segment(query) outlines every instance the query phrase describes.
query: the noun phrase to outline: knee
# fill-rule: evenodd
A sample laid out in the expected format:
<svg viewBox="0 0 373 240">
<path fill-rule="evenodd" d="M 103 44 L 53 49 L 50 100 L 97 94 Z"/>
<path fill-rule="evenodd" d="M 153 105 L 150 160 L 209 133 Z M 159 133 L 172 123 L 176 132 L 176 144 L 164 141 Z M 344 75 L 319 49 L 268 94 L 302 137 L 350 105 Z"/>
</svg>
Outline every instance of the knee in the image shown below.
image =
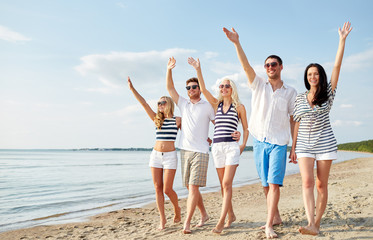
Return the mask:
<svg viewBox="0 0 373 240">
<path fill-rule="evenodd" d="M 307 178 L 309 179 L 304 179 L 302 182 L 303 188 L 307 189 L 312 188 L 313 190 L 315 183 L 313 178 Z"/>
<path fill-rule="evenodd" d="M 317 181 L 316 184 L 317 191 L 320 193 L 324 193 L 327 192 L 328 185 L 327 181 L 326 183 L 321 181 Z"/>
<path fill-rule="evenodd" d="M 172 193 L 173 191 L 172 187 L 165 187 L 163 190 L 164 194 L 168 195 Z"/>
<path fill-rule="evenodd" d="M 157 193 L 163 193 L 163 184 L 161 183 L 156 183 L 154 184 L 155 190 Z"/>
<path fill-rule="evenodd" d="M 225 192 L 233 190 L 232 189 L 232 184 L 228 182 L 223 181 L 222 186 L 222 187 Z"/>
</svg>

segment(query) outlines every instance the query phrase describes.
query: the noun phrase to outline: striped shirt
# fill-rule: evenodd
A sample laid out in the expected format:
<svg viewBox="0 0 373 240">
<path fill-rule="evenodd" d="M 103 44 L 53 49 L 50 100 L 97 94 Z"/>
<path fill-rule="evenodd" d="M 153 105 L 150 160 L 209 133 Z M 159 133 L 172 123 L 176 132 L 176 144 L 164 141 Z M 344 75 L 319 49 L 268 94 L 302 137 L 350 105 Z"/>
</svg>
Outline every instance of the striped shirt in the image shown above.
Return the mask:
<svg viewBox="0 0 373 240">
<path fill-rule="evenodd" d="M 337 143 L 332 130 L 330 122 L 329 115 L 335 97 L 336 89 L 332 92 L 331 82 L 328 85 L 328 100 L 320 106 L 316 105 L 312 109 L 307 100 L 308 91 L 298 95 L 296 99 L 294 113 L 293 117 L 295 122 L 300 122 L 295 152 L 298 153 L 306 153 L 319 154 L 337 151 Z"/>
<path fill-rule="evenodd" d="M 223 142 L 235 142 L 231 135 L 233 132 L 237 130 L 238 122 L 239 122 L 238 115 L 238 114 L 235 107 L 231 104 L 227 112 L 225 114 L 223 111 L 223 102 L 221 102 L 218 106 L 215 118 L 215 125 L 213 141 L 214 143 Z"/>
<path fill-rule="evenodd" d="M 178 129 L 176 123 L 176 118 L 174 117 L 172 118 L 165 118 L 163 124 L 160 129 L 156 128 L 156 141 L 175 141 L 176 139 Z"/>
</svg>

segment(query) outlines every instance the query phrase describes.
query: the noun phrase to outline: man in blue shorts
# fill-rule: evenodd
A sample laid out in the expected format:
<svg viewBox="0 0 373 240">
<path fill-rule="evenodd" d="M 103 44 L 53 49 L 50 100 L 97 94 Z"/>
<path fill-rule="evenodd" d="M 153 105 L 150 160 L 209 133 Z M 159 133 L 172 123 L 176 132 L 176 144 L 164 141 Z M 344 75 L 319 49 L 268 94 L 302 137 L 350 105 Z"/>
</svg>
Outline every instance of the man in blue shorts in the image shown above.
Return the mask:
<svg viewBox="0 0 373 240">
<path fill-rule="evenodd" d="M 283 67 L 281 58 L 275 55 L 268 56 L 265 62 L 265 67 L 268 78 L 268 81 L 256 75 L 254 70 L 249 63 L 240 43 L 238 33 L 232 27 L 232 32 L 225 28 L 223 30 L 230 41 L 234 43 L 238 57 L 248 79 L 248 85 L 252 91 L 251 114 L 249 124 L 249 130 L 254 139 L 253 143 L 254 157 L 258 174 L 261 180 L 264 191 L 267 201 L 267 218 L 266 225 L 262 227 L 265 231 L 267 238 L 277 238 L 277 234 L 273 231 L 273 225 L 277 225 L 282 223 L 278 208 L 278 204 L 280 196 L 280 191 L 279 187 L 283 185 L 283 181 L 285 174 L 286 165 L 287 145 L 289 142 L 291 129 L 291 136 L 293 136 L 294 125 L 293 116 L 294 105 L 297 93 L 295 89 L 285 84 L 281 79 L 281 72 Z"/>
</svg>

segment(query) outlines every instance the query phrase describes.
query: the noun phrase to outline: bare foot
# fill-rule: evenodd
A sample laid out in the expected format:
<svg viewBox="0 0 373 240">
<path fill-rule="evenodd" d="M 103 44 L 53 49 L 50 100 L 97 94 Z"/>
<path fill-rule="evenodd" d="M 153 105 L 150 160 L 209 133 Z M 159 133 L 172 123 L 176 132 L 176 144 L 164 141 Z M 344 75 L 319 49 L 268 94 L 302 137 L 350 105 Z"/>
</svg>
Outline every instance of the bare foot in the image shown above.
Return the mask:
<svg viewBox="0 0 373 240">
<path fill-rule="evenodd" d="M 307 226 L 305 227 L 300 227 L 298 230 L 301 234 L 306 235 L 311 235 L 315 236 L 318 235 L 319 231 L 316 227 Z"/>
<path fill-rule="evenodd" d="M 265 231 L 267 239 L 271 239 L 278 238 L 278 236 L 274 231 L 272 227 L 266 227 L 266 230 Z"/>
<path fill-rule="evenodd" d="M 158 228 L 159 231 L 161 231 L 165 229 L 165 224 L 160 223 L 160 224 Z"/>
<path fill-rule="evenodd" d="M 182 229 L 184 230 L 182 231 L 184 235 L 185 234 L 191 234 L 191 230 Z"/>
<path fill-rule="evenodd" d="M 207 221 L 209 220 L 209 216 L 207 214 L 206 217 L 202 218 L 201 219 L 197 225 L 196 226 L 196 227 L 200 227 L 204 226 Z"/>
<path fill-rule="evenodd" d="M 214 228 L 214 230 L 213 228 L 211 232 L 217 234 L 221 234 L 222 230 L 219 231 L 218 229 Z"/>
<path fill-rule="evenodd" d="M 229 228 L 234 221 L 236 220 L 236 216 L 233 216 L 232 219 L 228 219 L 226 225 L 225 223 L 224 228 Z"/>
<path fill-rule="evenodd" d="M 282 224 L 282 221 L 278 222 L 273 222 L 272 226 L 277 226 Z M 259 228 L 261 229 L 266 229 L 266 225 L 264 225 Z"/>
<path fill-rule="evenodd" d="M 184 227 L 182 232 L 184 233 L 182 234 L 191 234 L 190 225 L 190 223 L 184 223 Z"/>
<path fill-rule="evenodd" d="M 174 223 L 178 223 L 181 222 L 181 209 L 179 206 L 178 208 L 175 212 L 175 215 L 173 221 Z"/>
</svg>

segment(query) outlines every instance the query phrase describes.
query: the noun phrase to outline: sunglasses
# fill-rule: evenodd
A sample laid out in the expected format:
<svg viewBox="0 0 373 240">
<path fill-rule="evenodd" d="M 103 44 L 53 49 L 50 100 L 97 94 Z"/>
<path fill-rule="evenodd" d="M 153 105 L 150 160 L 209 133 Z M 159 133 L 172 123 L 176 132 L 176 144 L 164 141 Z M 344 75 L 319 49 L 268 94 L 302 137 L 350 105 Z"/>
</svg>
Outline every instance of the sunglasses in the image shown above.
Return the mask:
<svg viewBox="0 0 373 240">
<path fill-rule="evenodd" d="M 158 106 L 163 105 L 164 105 L 168 102 L 164 101 L 159 101 L 158 104 Z"/>
<path fill-rule="evenodd" d="M 193 89 L 195 89 L 199 86 L 197 85 L 193 85 L 191 86 L 186 86 L 186 89 L 189 90 L 192 88 Z"/>
<path fill-rule="evenodd" d="M 224 84 L 226 85 L 222 84 L 218 86 L 220 87 L 218 88 L 223 89 L 224 87 L 228 89 L 232 86 L 229 84 Z"/>
<path fill-rule="evenodd" d="M 265 69 L 266 68 L 269 68 L 270 66 L 275 67 L 279 64 L 276 62 L 272 62 L 270 63 L 264 64 Z"/>
</svg>

